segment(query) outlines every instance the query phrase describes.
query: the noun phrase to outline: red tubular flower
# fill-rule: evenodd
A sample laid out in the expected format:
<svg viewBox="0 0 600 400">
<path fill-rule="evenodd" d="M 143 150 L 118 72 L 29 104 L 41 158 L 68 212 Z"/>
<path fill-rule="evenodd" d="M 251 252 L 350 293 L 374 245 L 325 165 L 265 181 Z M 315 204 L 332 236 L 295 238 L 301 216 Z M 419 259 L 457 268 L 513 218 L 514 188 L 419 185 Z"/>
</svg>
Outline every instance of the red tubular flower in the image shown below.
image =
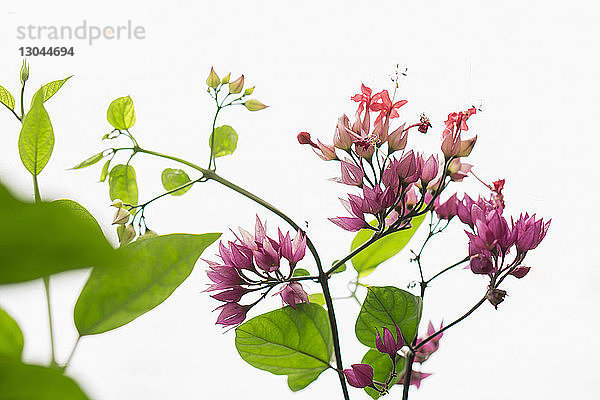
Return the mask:
<svg viewBox="0 0 600 400">
<path fill-rule="evenodd" d="M 381 121 L 385 117 L 391 119 L 399 117 L 398 109 L 407 103 L 407 100 L 402 100 L 392 103 L 387 90 L 384 90 L 379 93 L 373 96 L 372 100 L 373 102 L 370 107 L 370 110 L 380 112 L 375 122 Z"/>
<path fill-rule="evenodd" d="M 420 119 L 420 123 L 418 127 L 418 131 L 424 134 L 427 133 L 428 129 L 432 127 L 432 126 L 429 119 L 425 114 L 421 114 Z"/>
<path fill-rule="evenodd" d="M 371 96 L 372 90 L 368 87 L 361 83 L 361 93 L 355 95 L 351 97 L 352 100 L 359 103 L 357 114 L 360 115 L 365 108 L 368 110 L 372 100 Z"/>
</svg>

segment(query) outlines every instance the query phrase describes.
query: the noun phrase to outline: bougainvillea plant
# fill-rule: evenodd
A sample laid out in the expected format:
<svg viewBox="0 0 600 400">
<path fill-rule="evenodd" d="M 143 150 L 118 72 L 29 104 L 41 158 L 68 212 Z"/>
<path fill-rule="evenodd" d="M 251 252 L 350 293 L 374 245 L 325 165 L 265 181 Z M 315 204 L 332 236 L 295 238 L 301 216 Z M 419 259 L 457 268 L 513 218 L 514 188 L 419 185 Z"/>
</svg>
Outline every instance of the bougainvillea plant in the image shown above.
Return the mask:
<svg viewBox="0 0 600 400">
<path fill-rule="evenodd" d="M 508 293 L 500 287 L 507 278 L 522 279 L 530 270 L 524 263 L 527 253 L 537 247 L 546 235 L 550 222 L 526 213 L 510 217 L 505 214 L 504 178 L 490 183 L 474 175 L 467 160 L 476 145 L 477 137 L 469 134 L 478 110 L 474 107 L 448 114 L 440 135 L 439 154 L 426 154 L 409 145 L 415 132 L 438 135 L 426 115 L 400 123 L 405 99 L 397 99 L 398 73 L 392 94 L 385 89 L 376 93 L 364 84 L 351 99 L 358 106 L 352 119 L 344 114 L 338 119 L 332 141 L 313 139 L 308 132 L 297 133 L 297 140 L 324 161 L 338 163 L 344 212 L 328 219 L 341 230 L 356 232 L 348 254 L 333 262 L 323 261 L 307 232 L 275 206 L 216 173 L 216 159 L 235 152 L 238 133 L 229 125 L 217 126 L 218 117 L 229 107 L 243 107 L 252 112 L 268 107 L 251 96 L 255 87 L 246 88 L 244 75 L 232 81 L 229 74 L 221 79 L 212 68 L 205 83 L 216 107 L 208 143 L 209 161 L 206 169 L 182 158 L 143 148 L 134 136 L 135 112 L 131 97 L 120 97 L 110 103 L 106 117 L 112 127 L 102 140 L 114 144 L 73 167 L 77 170 L 103 161 L 99 181 L 107 181 L 119 244 L 116 250 L 107 242 L 93 217 L 80 205 L 70 200 L 43 202 L 37 177 L 50 158 L 54 142 L 54 132 L 43 103 L 53 96 L 69 78 L 49 83 L 35 93 L 28 113 L 24 112 L 23 95 L 30 71 L 24 63 L 21 73 L 21 113 L 15 111 L 15 100 L 8 90 L 0 86 L 0 100 L 22 124 L 18 147 L 24 165 L 33 176 L 35 204 L 23 203 L 1 188 L 3 227 L 0 248 L 22 249 L 21 257 L 4 258 L 0 265 L 0 285 L 42 278 L 46 288 L 51 337 L 54 344 L 50 301 L 50 275 L 61 271 L 94 266 L 75 306 L 74 319 L 79 335 L 69 359 L 59 362 L 53 353 L 49 369 L 20 362 L 23 343 L 20 329 L 8 314 L 0 309 L 0 380 L 9 376 L 16 382 L 44 377 L 45 393 L 54 390 L 64 399 L 87 397 L 64 373 L 81 338 L 105 332 L 124 325 L 161 303 L 186 279 L 205 249 L 220 238 L 220 233 L 159 235 L 150 229 L 145 212 L 148 206 L 166 196 L 183 196 L 194 184 L 215 181 L 265 208 L 266 216 L 257 216 L 253 229 L 231 229 L 218 244 L 217 254 L 202 259 L 209 283 L 203 290 L 215 301 L 216 324 L 235 331 L 235 345 L 242 359 L 256 368 L 286 377 L 291 391 L 303 390 L 328 369 L 337 374 L 343 399 L 350 399 L 349 386 L 362 389 L 374 399 L 387 394 L 398 385 L 403 400 L 408 398 L 411 385 L 418 388 L 431 373 L 420 368 L 439 347 L 443 335 L 487 302 L 497 309 Z M 486 278 L 481 298 L 456 321 L 421 324 L 422 305 L 429 284 L 460 265 Z M 342 356 L 344 338 L 339 335 L 335 303 L 328 283 L 351 262 L 357 274 L 351 296 L 361 305 L 355 324 L 356 339 L 366 347 L 364 358 L 347 363 Z M 359 279 L 402 250 L 427 218 L 428 233 L 411 260 L 419 270 L 419 285 L 407 285 L 408 290 L 390 286 L 368 286 L 365 297 L 358 295 Z M 421 263 L 422 252 L 433 237 L 442 234 L 452 221 L 464 226 L 464 257 L 426 278 Z M 184 169 L 167 167 L 160 176 L 165 192 L 139 202 L 134 157 L 143 155 L 165 160 Z M 490 191 L 476 199 L 460 193 L 460 181 L 475 177 Z M 279 296 L 283 307 L 268 311 L 260 302 L 268 296 Z M 27 229 L 41 217 L 49 228 L 31 238 Z M 269 213 L 282 220 L 286 224 L 270 230 L 266 220 Z M 41 244 L 45 251 L 27 251 L 32 239 Z M 308 282 L 319 284 L 321 292 L 308 294 Z"/>
</svg>

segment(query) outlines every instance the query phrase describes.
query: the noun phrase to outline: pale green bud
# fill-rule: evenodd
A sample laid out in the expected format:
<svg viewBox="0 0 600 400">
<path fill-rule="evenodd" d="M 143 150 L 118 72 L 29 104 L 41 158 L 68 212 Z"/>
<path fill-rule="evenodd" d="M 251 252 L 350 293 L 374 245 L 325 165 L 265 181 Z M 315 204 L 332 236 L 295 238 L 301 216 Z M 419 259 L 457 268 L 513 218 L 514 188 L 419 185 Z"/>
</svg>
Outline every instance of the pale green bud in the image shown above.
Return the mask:
<svg viewBox="0 0 600 400">
<path fill-rule="evenodd" d="M 259 101 L 255 99 L 251 99 L 242 104 L 250 111 L 258 111 L 267 108 L 268 106 Z"/>
<path fill-rule="evenodd" d="M 117 228 L 117 234 L 119 241 L 120 246 L 123 246 L 129 243 L 135 238 L 136 234 L 134 229 L 132 225 L 119 225 Z"/>
<path fill-rule="evenodd" d="M 25 60 L 23 60 L 23 63 L 20 72 L 20 79 L 23 86 L 28 79 L 29 77 L 29 67 Z"/>
<path fill-rule="evenodd" d="M 122 225 L 127 223 L 130 217 L 130 213 L 122 208 L 118 208 L 113 218 L 113 220 L 112 224 Z"/>
</svg>

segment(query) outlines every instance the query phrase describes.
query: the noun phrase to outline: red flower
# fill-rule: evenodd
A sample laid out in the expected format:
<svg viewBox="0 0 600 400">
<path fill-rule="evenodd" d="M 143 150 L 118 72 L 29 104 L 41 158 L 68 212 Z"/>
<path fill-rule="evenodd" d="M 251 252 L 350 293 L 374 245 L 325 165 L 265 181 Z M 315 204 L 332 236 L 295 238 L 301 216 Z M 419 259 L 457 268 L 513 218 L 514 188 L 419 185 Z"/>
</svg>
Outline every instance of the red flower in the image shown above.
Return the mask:
<svg viewBox="0 0 600 400">
<path fill-rule="evenodd" d="M 397 109 L 406 104 L 408 100 L 401 100 L 392 104 L 389 94 L 387 90 L 383 90 L 383 91 L 374 95 L 371 100 L 375 103 L 371 103 L 370 110 L 373 111 L 379 111 L 380 113 L 375 122 L 377 124 L 383 117 L 387 117 L 391 119 L 399 117 Z"/>
<path fill-rule="evenodd" d="M 453 133 L 456 127 L 457 132 L 463 131 L 467 131 L 468 129 L 466 122 L 469 117 L 477 112 L 477 110 L 475 107 L 471 107 L 471 108 L 463 112 L 454 112 L 449 114 L 447 120 L 445 121 L 446 127 L 443 133 L 444 138 L 449 134 Z"/>
<path fill-rule="evenodd" d="M 360 115 L 365 108 L 365 107 L 369 108 L 372 100 L 371 93 L 372 95 L 372 90 L 368 87 L 361 83 L 361 93 L 355 95 L 350 98 L 354 101 L 360 103 L 358 109 L 357 113 Z"/>
</svg>

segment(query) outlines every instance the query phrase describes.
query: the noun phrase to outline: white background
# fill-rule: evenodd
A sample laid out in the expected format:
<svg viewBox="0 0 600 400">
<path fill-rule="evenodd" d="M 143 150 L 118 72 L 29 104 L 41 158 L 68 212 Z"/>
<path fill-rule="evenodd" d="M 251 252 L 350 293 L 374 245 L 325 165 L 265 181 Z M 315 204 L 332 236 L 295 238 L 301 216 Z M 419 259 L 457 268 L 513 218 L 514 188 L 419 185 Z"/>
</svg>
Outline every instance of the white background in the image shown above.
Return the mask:
<svg viewBox="0 0 600 400">
<path fill-rule="evenodd" d="M 480 138 L 470 158 L 478 174 L 488 180 L 506 177 L 507 214 L 532 211 L 554 219 L 547 239 L 526 261 L 533 271 L 523 280 L 507 280 L 508 298 L 496 312 L 488 303 L 468 320 L 444 335 L 440 349 L 422 369 L 434 373 L 411 397 L 415 399 L 595 399 L 600 397 L 597 380 L 600 268 L 595 257 L 598 195 L 595 161 L 598 146 L 597 117 L 599 106 L 597 9 L 590 2 L 524 1 L 264 2 L 105 1 L 92 3 L 59 1 L 11 2 L 3 8 L 0 26 L 0 84 L 17 93 L 21 46 L 74 45 L 75 57 L 32 57 L 28 96 L 44 82 L 75 75 L 47 105 L 56 133 L 55 153 L 40 178 L 43 198 L 72 197 L 90 209 L 114 241 L 107 186 L 98 182 L 99 166 L 76 172 L 66 169 L 103 148 L 99 140 L 110 128 L 105 118 L 107 105 L 116 97 L 132 95 L 138 120 L 132 131 L 144 147 L 180 156 L 204 165 L 208 158 L 207 140 L 213 108 L 203 83 L 212 64 L 221 75 L 244 73 L 257 98 L 273 107 L 255 114 L 242 109 L 227 111 L 219 122 L 233 125 L 240 137 L 236 154 L 217 160 L 220 173 L 277 205 L 298 221 L 309 221 L 309 232 L 326 261 L 346 255 L 352 236 L 325 220 L 345 212 L 337 201 L 347 188 L 326 180 L 338 174 L 337 168 L 316 158 L 308 148 L 297 145 L 295 136 L 303 129 L 330 143 L 338 115 L 355 110 L 349 98 L 363 82 L 377 89 L 389 88 L 389 76 L 397 63 L 408 67 L 408 76 L 401 82 L 401 96 L 409 100 L 400 115 L 411 121 L 426 111 L 435 126 L 427 136 L 412 134 L 409 144 L 435 152 L 446 114 L 483 102 L 484 112 L 473 117 L 469 126 Z M 252 368 L 240 359 L 233 345 L 234 332 L 222 334 L 210 312 L 217 304 L 205 295 L 205 264 L 199 263 L 189 279 L 162 305 L 126 326 L 106 334 L 84 338 L 68 371 L 94 399 L 292 398 L 296 399 L 341 398 L 336 375 L 329 370 L 307 389 L 294 395 L 287 389 L 285 378 Z M 272 229 L 282 221 L 227 189 L 211 182 L 195 187 L 183 197 L 163 199 L 148 210 L 149 224 L 158 233 L 223 231 L 239 225 L 251 228 L 255 213 L 268 218 Z M 44 364 L 50 357 L 43 291 L 41 281 L 0 288 L 0 305 L 14 315 L 25 332 L 25 360 Z M 92 47 L 81 41 L 17 41 L 16 26 L 29 24 L 78 26 L 85 19 L 95 25 L 143 24 L 148 35 L 144 41 L 97 41 Z M 459 269 L 431 286 L 426 297 L 425 319 L 451 321 L 471 306 L 485 291 L 485 279 Z M 59 361 L 66 358 L 76 337 L 71 313 L 86 272 L 59 275 L 52 280 Z M 0 115 L 0 176 L 13 191 L 31 199 L 31 181 L 17 155 L 18 122 L 5 110 Z M 466 237 L 457 223 L 423 255 L 428 276 L 466 254 Z M 406 250 L 364 280 L 370 284 L 392 284 L 403 288 L 418 276 Z M 365 350 L 355 339 L 352 326 L 359 307 L 346 299 L 336 303 L 345 363 L 358 362 Z M 142 155 L 135 158 L 141 201 L 161 192 L 160 170 L 177 165 Z M 470 177 L 454 188 L 475 195 L 485 189 Z M 335 295 L 344 296 L 351 270 L 333 279 Z M 275 308 L 280 303 L 274 299 L 259 311 Z M 353 398 L 367 398 L 360 390 L 351 389 Z M 304 266 L 314 270 L 308 256 Z M 389 396 L 399 399 L 400 389 Z"/>
</svg>

